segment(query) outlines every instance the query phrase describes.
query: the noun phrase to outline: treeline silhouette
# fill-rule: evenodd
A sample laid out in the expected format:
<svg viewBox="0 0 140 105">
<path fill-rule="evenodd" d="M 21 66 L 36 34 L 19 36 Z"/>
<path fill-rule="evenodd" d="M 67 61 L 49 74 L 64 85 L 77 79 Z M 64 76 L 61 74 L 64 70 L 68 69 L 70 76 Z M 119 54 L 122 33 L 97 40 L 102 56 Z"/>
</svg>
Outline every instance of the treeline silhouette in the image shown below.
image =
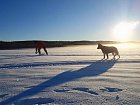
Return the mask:
<svg viewBox="0 0 140 105">
<path fill-rule="evenodd" d="M 48 48 L 53 47 L 63 47 L 73 45 L 91 45 L 99 43 L 104 43 L 102 44 L 111 43 L 118 43 L 115 41 L 42 41 L 45 42 L 46 43 L 46 47 Z M 35 43 L 36 41 L 40 41 L 42 40 L 33 40 L 31 41 L 0 41 L 0 50 L 6 50 L 15 49 L 30 48 L 35 48 Z"/>
</svg>

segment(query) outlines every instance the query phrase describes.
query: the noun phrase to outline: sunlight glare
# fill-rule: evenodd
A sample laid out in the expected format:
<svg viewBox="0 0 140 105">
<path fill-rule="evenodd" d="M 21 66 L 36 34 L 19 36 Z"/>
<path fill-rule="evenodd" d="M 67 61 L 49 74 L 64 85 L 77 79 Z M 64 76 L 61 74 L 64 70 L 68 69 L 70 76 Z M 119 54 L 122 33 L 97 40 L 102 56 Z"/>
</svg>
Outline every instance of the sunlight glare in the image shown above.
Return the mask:
<svg viewBox="0 0 140 105">
<path fill-rule="evenodd" d="M 115 38 L 116 39 L 122 41 L 124 41 L 129 40 L 134 33 L 134 31 L 136 27 L 139 23 L 139 21 L 134 21 L 132 22 L 121 22 L 116 25 L 113 29 L 113 35 Z"/>
</svg>

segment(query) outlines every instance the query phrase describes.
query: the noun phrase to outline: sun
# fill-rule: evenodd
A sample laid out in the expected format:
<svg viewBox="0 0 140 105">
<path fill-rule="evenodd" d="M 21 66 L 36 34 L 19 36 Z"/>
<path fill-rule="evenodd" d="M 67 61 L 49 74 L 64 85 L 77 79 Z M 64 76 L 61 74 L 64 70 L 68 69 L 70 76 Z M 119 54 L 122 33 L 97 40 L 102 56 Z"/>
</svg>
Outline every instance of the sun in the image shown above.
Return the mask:
<svg viewBox="0 0 140 105">
<path fill-rule="evenodd" d="M 130 38 L 131 40 L 131 37 L 134 33 L 134 31 L 136 27 L 139 23 L 139 21 L 134 21 L 136 22 L 132 21 L 134 22 L 121 22 L 116 25 L 115 26 L 113 29 L 113 35 L 116 40 L 125 41 L 129 40 Z"/>
</svg>

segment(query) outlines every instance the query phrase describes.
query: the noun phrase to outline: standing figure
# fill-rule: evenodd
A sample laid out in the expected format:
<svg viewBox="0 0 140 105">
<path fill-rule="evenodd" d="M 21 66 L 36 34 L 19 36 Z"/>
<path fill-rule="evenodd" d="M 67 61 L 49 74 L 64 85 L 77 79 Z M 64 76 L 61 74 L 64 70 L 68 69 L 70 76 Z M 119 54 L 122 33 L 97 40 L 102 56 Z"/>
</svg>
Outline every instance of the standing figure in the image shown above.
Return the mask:
<svg viewBox="0 0 140 105">
<path fill-rule="evenodd" d="M 46 45 L 45 42 L 42 42 L 39 41 L 35 42 L 35 49 L 36 53 L 35 51 L 36 55 L 37 53 L 41 54 L 41 48 L 43 48 L 47 56 L 48 54 L 48 53 L 46 49 Z"/>
</svg>

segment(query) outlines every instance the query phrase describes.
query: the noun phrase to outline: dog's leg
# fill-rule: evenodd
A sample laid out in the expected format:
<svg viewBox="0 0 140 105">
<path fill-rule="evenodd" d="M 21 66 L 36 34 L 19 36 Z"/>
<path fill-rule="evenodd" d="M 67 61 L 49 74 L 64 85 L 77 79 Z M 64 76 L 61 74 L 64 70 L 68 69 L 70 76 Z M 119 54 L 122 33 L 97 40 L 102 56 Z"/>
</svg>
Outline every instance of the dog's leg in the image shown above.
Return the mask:
<svg viewBox="0 0 140 105">
<path fill-rule="evenodd" d="M 116 52 L 116 56 L 117 54 L 120 59 L 120 56 L 118 50 Z"/>
<path fill-rule="evenodd" d="M 115 56 L 114 52 L 112 52 L 112 55 Z"/>
<path fill-rule="evenodd" d="M 120 55 L 118 53 L 118 55 L 120 59 Z"/>
<path fill-rule="evenodd" d="M 119 59 L 120 57 L 120 55 L 118 54 L 115 54 L 115 56 L 118 55 Z"/>
<path fill-rule="evenodd" d="M 113 52 L 112 55 L 113 55 L 113 59 L 115 59 L 116 53 Z"/>
<path fill-rule="evenodd" d="M 105 54 L 103 52 L 103 57 L 104 55 L 103 59 L 105 59 Z"/>
<path fill-rule="evenodd" d="M 107 53 L 106 55 L 108 60 L 108 58 L 109 58 Z"/>
</svg>

